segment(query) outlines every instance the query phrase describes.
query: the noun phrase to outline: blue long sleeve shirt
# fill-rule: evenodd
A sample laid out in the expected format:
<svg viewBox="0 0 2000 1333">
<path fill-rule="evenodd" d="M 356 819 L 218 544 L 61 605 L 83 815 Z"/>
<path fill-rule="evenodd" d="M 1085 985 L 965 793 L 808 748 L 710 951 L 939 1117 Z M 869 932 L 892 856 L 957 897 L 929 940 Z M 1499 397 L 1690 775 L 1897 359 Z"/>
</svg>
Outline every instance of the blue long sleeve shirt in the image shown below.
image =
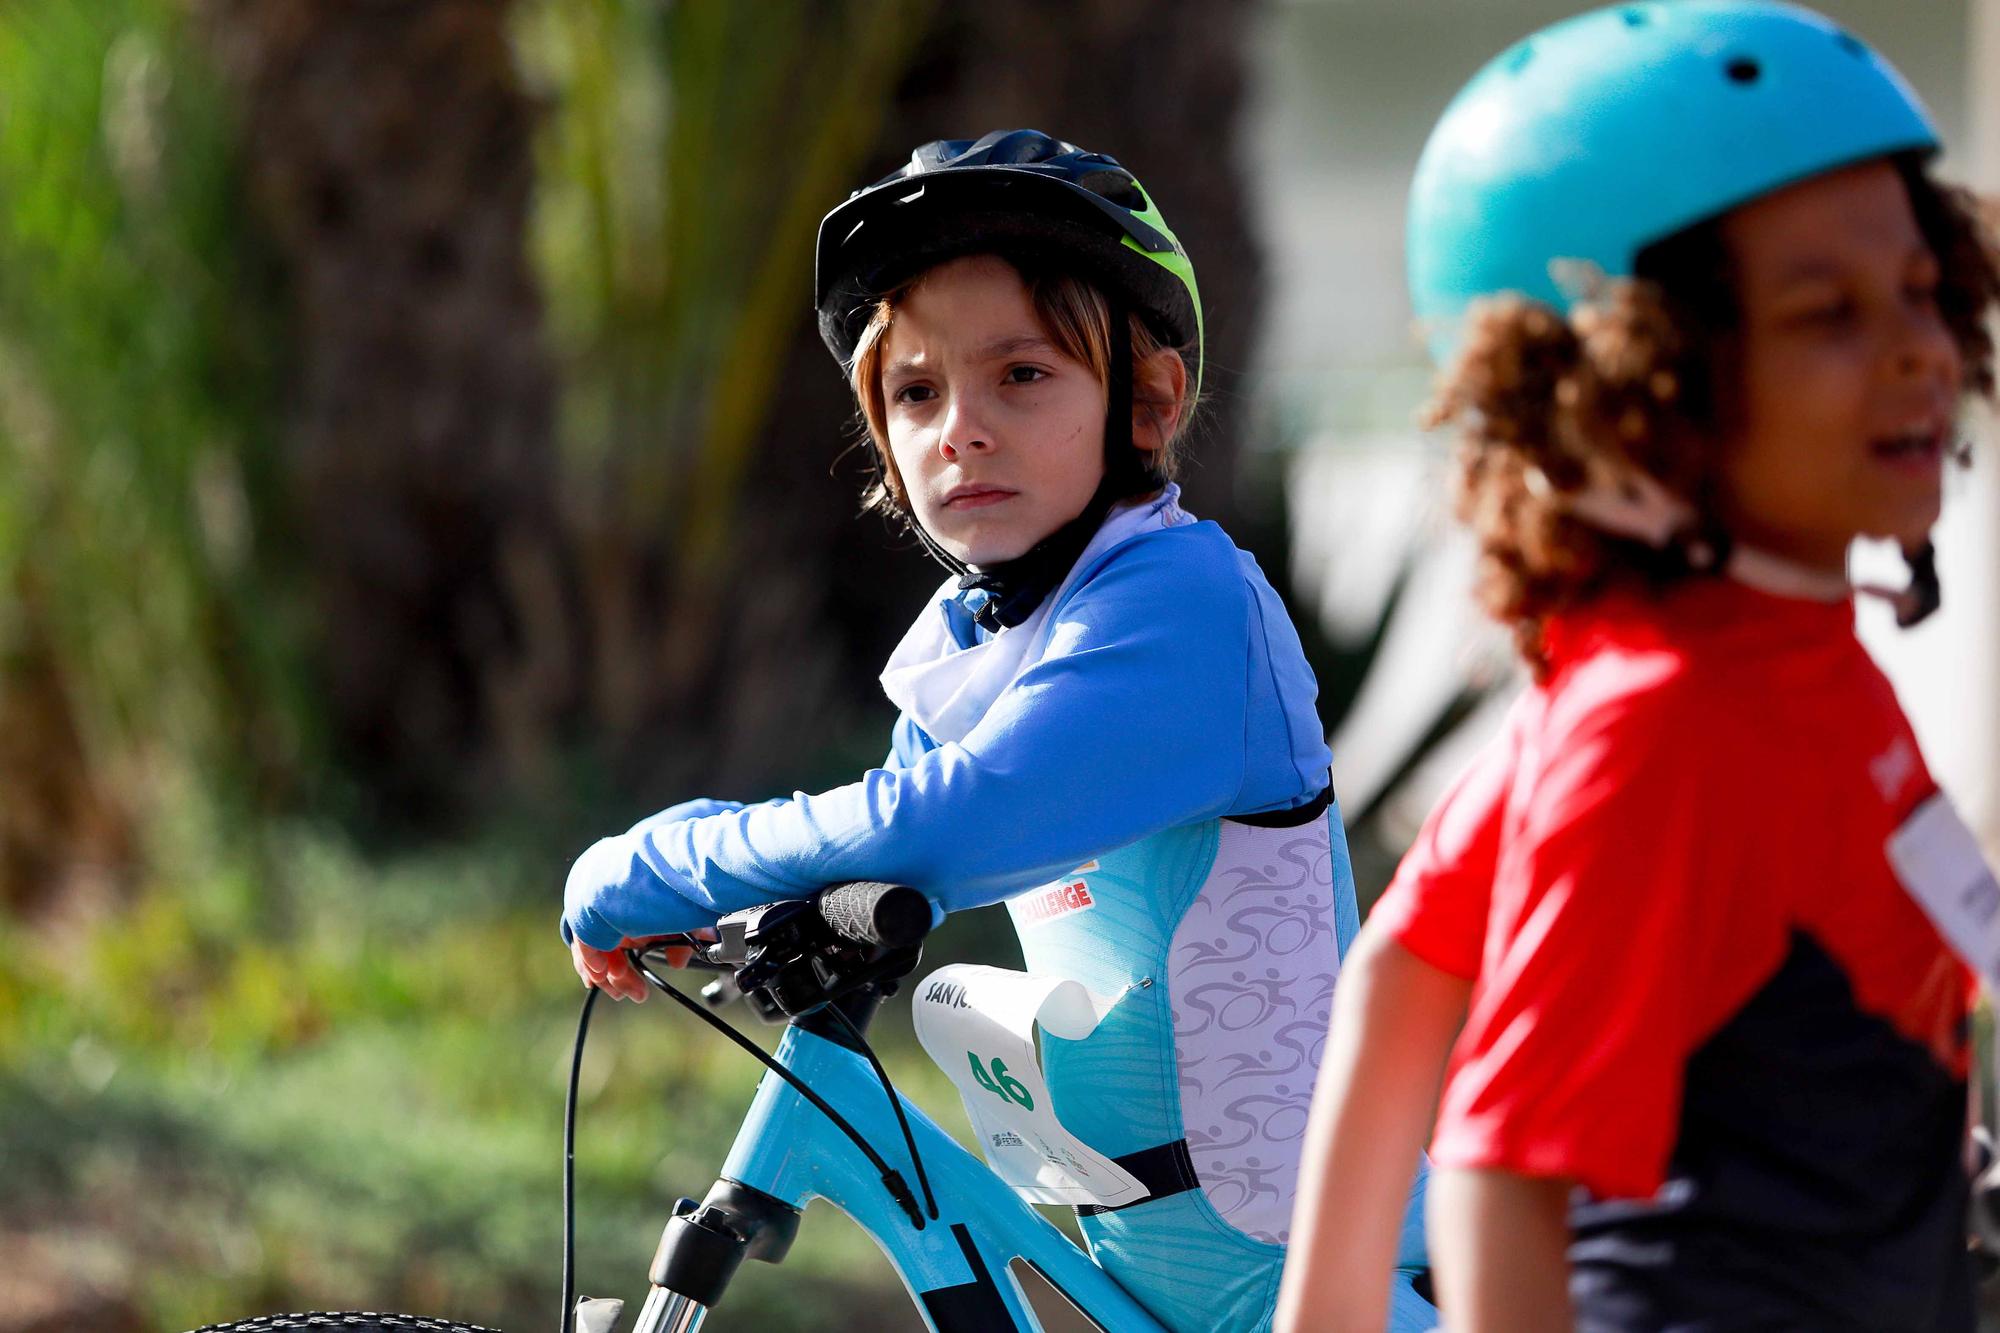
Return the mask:
<svg viewBox="0 0 2000 1333">
<path fill-rule="evenodd" d="M 1290 620 L 1259 567 L 1210 521 L 1139 534 L 1097 555 L 1060 596 L 1046 648 L 1013 679 L 964 738 L 939 745 L 906 716 L 898 720 L 891 762 L 840 788 L 747 806 L 698 801 L 666 811 L 588 849 L 571 871 L 565 897 L 564 933 L 598 949 L 614 949 L 621 938 L 679 932 L 711 923 L 721 914 L 856 879 L 914 885 L 948 911 L 995 902 L 1153 832 L 1202 819 L 1289 808 L 1314 798 L 1325 785 L 1330 758 L 1314 705 L 1316 687 Z"/>
</svg>

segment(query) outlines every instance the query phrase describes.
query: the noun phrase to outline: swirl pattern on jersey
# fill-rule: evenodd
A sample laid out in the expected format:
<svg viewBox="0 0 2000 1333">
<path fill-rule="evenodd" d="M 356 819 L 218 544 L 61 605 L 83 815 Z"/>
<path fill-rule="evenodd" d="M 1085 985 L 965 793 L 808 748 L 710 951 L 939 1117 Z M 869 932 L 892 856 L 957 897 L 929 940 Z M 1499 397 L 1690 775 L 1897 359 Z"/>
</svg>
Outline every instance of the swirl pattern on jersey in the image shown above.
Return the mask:
<svg viewBox="0 0 2000 1333">
<path fill-rule="evenodd" d="M 1281 1245 L 1287 1238 L 1308 1109 L 1326 1037 L 1339 964 L 1334 860 L 1327 820 L 1299 827 L 1270 829 L 1224 821 L 1213 867 L 1194 902 L 1176 927 L 1168 955 L 1168 980 L 1185 1136 L 1205 1194 L 1221 1217 L 1256 1239 Z"/>
</svg>

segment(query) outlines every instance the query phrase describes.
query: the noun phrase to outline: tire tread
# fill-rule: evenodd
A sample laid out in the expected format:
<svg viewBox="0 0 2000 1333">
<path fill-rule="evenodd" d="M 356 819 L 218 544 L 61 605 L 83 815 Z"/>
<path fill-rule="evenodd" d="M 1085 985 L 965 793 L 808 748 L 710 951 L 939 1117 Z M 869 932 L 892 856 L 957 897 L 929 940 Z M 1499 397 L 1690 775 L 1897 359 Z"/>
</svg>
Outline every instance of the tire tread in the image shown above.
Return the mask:
<svg viewBox="0 0 2000 1333">
<path fill-rule="evenodd" d="M 189 1333 L 352 1333 L 496 1333 L 496 1330 L 447 1318 L 361 1311 L 313 1312 L 263 1315 L 228 1323 L 206 1325 Z"/>
</svg>

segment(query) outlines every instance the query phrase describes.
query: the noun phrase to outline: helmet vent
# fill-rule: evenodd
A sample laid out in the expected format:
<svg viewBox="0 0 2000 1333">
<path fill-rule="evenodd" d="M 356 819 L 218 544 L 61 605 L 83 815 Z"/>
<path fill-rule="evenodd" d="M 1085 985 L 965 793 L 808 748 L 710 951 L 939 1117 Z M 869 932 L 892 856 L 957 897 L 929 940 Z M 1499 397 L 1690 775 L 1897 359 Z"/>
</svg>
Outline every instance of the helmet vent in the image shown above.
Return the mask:
<svg viewBox="0 0 2000 1333">
<path fill-rule="evenodd" d="M 1732 82 L 1746 86 L 1758 82 L 1762 72 L 1760 62 L 1747 57 L 1739 57 L 1729 61 L 1725 67 L 1726 77 Z"/>
<path fill-rule="evenodd" d="M 1145 206 L 1144 196 L 1138 191 L 1132 178 L 1121 170 L 1097 170 L 1075 180 L 1077 185 L 1122 208 L 1132 211 L 1142 211 Z"/>
</svg>

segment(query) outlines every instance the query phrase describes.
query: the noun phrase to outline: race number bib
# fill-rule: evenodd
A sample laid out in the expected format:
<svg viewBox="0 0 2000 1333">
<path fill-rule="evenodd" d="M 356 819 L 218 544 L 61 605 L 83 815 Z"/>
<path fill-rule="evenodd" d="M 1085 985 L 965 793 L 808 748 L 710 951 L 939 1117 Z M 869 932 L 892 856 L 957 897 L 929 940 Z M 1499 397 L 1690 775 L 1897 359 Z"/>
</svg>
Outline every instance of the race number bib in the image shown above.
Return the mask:
<svg viewBox="0 0 2000 1333">
<path fill-rule="evenodd" d="M 1035 1026 L 1058 1038 L 1074 1040 L 1088 1036 L 1112 1004 L 1075 981 L 977 965 L 949 965 L 933 973 L 915 989 L 912 1007 L 916 1034 L 930 1057 L 954 1080 L 992 1170 L 1031 1202 L 1067 1205 L 1123 1205 L 1147 1197 L 1149 1191 L 1115 1163 L 1087 1146 L 1064 1128 L 1053 1111 L 1036 1046 Z"/>
<path fill-rule="evenodd" d="M 1975 837 L 1940 791 L 1921 804 L 1888 841 L 1886 851 L 1894 872 L 1953 951 L 1995 991 L 2000 993 L 2000 883 L 1985 862 Z"/>
</svg>

